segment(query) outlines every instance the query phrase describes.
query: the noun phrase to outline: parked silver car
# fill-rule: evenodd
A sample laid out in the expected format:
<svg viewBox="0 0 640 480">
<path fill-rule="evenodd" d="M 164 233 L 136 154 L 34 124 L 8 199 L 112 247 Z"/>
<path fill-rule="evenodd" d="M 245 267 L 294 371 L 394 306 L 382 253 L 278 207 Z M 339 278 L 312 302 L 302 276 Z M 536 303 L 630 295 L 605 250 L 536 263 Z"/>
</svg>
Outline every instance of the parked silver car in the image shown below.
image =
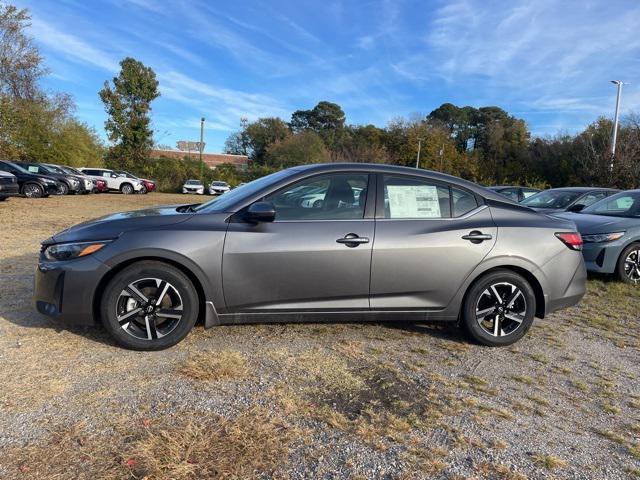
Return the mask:
<svg viewBox="0 0 640 480">
<path fill-rule="evenodd" d="M 113 215 L 67 229 L 44 242 L 36 276 L 35 306 L 42 313 L 81 324 L 99 320 L 119 343 L 132 349 L 155 350 L 170 347 L 186 336 L 200 317 L 206 327 L 244 322 L 343 320 L 459 322 L 476 341 L 493 346 L 509 345 L 524 336 L 536 317 L 576 304 L 585 293 L 586 272 L 581 253 L 582 240 L 573 222 L 537 213 L 476 184 L 439 173 L 401 167 L 364 164 L 327 164 L 292 168 L 258 179 L 201 205 L 170 206 Z M 324 192 L 321 203 L 300 202 L 301 192 Z"/>
</svg>

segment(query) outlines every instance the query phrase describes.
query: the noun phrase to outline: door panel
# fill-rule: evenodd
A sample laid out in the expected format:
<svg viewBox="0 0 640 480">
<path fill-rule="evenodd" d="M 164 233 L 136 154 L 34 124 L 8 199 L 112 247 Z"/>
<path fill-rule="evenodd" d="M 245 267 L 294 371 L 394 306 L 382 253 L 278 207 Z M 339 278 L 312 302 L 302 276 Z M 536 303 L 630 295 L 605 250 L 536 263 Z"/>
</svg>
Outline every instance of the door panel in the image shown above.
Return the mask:
<svg viewBox="0 0 640 480">
<path fill-rule="evenodd" d="M 407 220 L 380 219 L 376 220 L 376 233 L 372 257 L 371 288 L 370 304 L 372 309 L 431 309 L 438 310 L 446 307 L 465 279 L 490 251 L 495 243 L 497 231 L 487 207 L 467 218 L 449 219 Z M 475 243 L 461 238 L 473 231 L 478 231 L 492 236 L 491 240 Z"/>
<path fill-rule="evenodd" d="M 224 247 L 223 272 L 223 282 L 225 299 L 228 311 L 297 310 L 369 309 L 369 283 L 371 254 L 374 232 L 374 219 L 347 221 L 317 221 L 261 223 L 257 225 L 242 223 L 230 223 Z M 354 247 L 336 242 L 350 233 L 369 238 L 369 242 Z"/>
</svg>

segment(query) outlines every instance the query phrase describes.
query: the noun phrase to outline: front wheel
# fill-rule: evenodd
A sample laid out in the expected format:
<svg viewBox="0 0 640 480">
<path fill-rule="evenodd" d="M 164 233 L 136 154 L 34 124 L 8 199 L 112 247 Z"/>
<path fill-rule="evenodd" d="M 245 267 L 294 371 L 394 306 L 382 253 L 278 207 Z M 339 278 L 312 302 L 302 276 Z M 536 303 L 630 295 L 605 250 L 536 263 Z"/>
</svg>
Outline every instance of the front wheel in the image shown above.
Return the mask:
<svg viewBox="0 0 640 480">
<path fill-rule="evenodd" d="M 466 296 L 462 312 L 462 325 L 472 338 L 482 344 L 489 346 L 506 346 L 514 343 L 524 336 L 531 326 L 533 322 L 536 309 L 536 299 L 532 288 L 525 278 L 518 274 L 507 270 L 499 270 L 490 273 L 480 279 L 473 284 Z"/>
<path fill-rule="evenodd" d="M 69 187 L 65 184 L 61 182 L 62 183 L 59 183 L 56 194 L 59 195 L 67 195 L 69 192 Z"/>
<path fill-rule="evenodd" d="M 28 183 L 23 186 L 22 191 L 23 195 L 28 198 L 40 198 L 44 196 L 43 188 L 39 185 L 34 183 Z"/>
<path fill-rule="evenodd" d="M 131 194 L 134 192 L 134 189 L 132 185 L 127 183 L 124 183 L 120 188 L 121 193 L 126 195 Z"/>
<path fill-rule="evenodd" d="M 618 279 L 626 283 L 637 284 L 640 282 L 640 244 L 636 243 L 626 247 L 621 254 L 618 260 L 616 268 L 616 275 Z"/>
<path fill-rule="evenodd" d="M 100 304 L 101 319 L 106 329 L 119 344 L 132 350 L 162 350 L 177 344 L 188 334 L 195 324 L 198 316 L 199 308 L 198 296 L 190 279 L 178 269 L 168 264 L 154 261 L 141 261 L 130 266 L 115 275 L 106 288 Z"/>
</svg>

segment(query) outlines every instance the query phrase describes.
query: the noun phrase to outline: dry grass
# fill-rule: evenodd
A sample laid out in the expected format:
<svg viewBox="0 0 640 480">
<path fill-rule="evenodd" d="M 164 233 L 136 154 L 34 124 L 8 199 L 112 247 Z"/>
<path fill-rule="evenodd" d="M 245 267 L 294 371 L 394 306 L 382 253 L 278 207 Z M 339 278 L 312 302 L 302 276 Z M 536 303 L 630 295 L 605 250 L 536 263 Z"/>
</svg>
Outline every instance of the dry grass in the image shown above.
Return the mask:
<svg viewBox="0 0 640 480">
<path fill-rule="evenodd" d="M 191 379 L 199 381 L 215 381 L 244 378 L 248 376 L 250 372 L 245 357 L 239 352 L 227 350 L 221 351 L 209 351 L 192 353 L 177 366 L 177 372 Z"/>
<path fill-rule="evenodd" d="M 140 478 L 150 479 L 190 479 L 246 478 L 272 474 L 275 469 L 287 462 L 290 445 L 297 432 L 284 421 L 263 409 L 252 408 L 231 419 L 214 416 L 205 416 L 197 412 L 184 412 L 157 420 L 123 419 L 106 431 L 97 433 L 83 425 L 57 428 L 44 439 L 21 448 L 8 449 L 3 456 L 2 462 L 9 467 L 8 478 L 63 479 Z"/>
<path fill-rule="evenodd" d="M 554 455 L 550 454 L 533 454 L 533 460 L 536 465 L 547 470 L 551 470 L 563 468 L 567 466 L 567 462 L 560 458 Z"/>
</svg>

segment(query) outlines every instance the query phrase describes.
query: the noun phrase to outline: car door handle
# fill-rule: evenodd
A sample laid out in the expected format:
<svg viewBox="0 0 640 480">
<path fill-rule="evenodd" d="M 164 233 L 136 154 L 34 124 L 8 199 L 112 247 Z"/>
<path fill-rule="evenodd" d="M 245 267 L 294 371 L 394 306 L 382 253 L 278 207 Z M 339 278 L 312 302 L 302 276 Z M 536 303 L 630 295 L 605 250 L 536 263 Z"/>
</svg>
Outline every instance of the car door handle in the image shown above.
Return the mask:
<svg viewBox="0 0 640 480">
<path fill-rule="evenodd" d="M 473 243 L 480 243 L 486 240 L 491 240 L 493 235 L 489 234 L 483 234 L 482 232 L 478 231 L 472 231 L 467 235 L 463 235 L 461 238 L 465 240 L 471 241 Z"/>
<path fill-rule="evenodd" d="M 344 244 L 349 247 L 355 247 L 361 244 L 369 243 L 369 238 L 365 237 L 361 237 L 354 233 L 350 233 L 341 238 L 336 240 L 337 243 Z"/>
</svg>

